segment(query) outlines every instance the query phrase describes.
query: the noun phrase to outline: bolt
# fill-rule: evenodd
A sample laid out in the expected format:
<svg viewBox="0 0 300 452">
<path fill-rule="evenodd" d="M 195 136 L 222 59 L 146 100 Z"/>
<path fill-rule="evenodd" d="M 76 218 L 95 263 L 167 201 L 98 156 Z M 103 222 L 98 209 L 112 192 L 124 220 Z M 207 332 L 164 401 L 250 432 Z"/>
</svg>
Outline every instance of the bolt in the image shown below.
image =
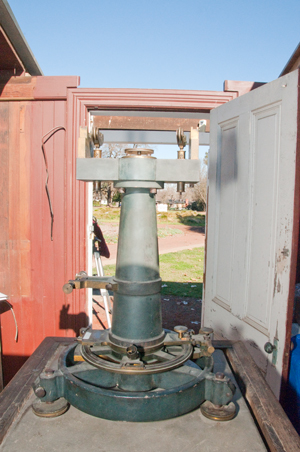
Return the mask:
<svg viewBox="0 0 300 452">
<path fill-rule="evenodd" d="M 73 285 L 70 283 L 66 283 L 63 287 L 63 292 L 66 294 L 70 294 L 73 290 Z"/>
<path fill-rule="evenodd" d="M 86 331 L 86 328 L 81 328 L 80 331 L 80 337 L 83 337 Z"/>
<path fill-rule="evenodd" d="M 46 392 L 44 388 L 40 386 L 36 388 L 35 391 L 36 396 L 40 398 L 44 397 L 46 394 Z"/>
<path fill-rule="evenodd" d="M 128 358 L 131 359 L 138 359 L 139 357 L 139 353 L 137 347 L 134 345 L 130 345 L 132 346 L 127 347 L 126 352 Z"/>
<path fill-rule="evenodd" d="M 219 380 L 223 380 L 225 377 L 224 373 L 220 372 L 216 372 L 215 377 L 215 378 Z"/>
<path fill-rule="evenodd" d="M 45 375 L 48 376 L 48 377 L 53 375 L 55 371 L 52 369 L 48 368 L 44 370 Z"/>
</svg>

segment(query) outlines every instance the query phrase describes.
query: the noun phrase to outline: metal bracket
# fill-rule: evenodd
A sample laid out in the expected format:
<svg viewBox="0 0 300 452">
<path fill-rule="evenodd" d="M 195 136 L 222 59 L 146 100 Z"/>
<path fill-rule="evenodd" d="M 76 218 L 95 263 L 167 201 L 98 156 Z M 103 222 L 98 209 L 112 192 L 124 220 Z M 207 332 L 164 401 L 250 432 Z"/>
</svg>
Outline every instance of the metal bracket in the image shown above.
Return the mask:
<svg viewBox="0 0 300 452">
<path fill-rule="evenodd" d="M 71 280 L 63 286 L 64 293 L 69 294 L 75 289 L 89 288 L 98 289 L 104 289 L 114 291 L 118 291 L 118 284 L 114 281 L 112 277 L 98 277 L 78 276 L 75 280 Z"/>
</svg>

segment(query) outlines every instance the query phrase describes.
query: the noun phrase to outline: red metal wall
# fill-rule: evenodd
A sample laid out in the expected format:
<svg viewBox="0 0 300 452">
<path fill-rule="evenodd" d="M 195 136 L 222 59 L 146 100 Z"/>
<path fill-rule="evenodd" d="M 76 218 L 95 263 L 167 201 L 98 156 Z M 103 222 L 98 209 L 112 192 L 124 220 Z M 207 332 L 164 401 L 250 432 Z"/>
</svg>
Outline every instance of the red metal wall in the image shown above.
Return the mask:
<svg viewBox="0 0 300 452">
<path fill-rule="evenodd" d="M 53 128 L 59 126 L 67 128 L 67 93 L 69 88 L 74 88 L 78 83 L 78 77 L 19 77 L 19 83 L 2 90 L 0 106 L 0 193 L 2 206 L 0 212 L 0 291 L 6 294 L 13 307 L 18 324 L 19 334 L 18 342 L 15 342 L 15 328 L 12 313 L 1 303 L 1 329 L 4 381 L 7 382 L 46 336 L 74 336 L 80 327 L 87 325 L 85 293 L 78 291 L 67 297 L 62 291 L 63 284 L 86 266 L 85 258 L 86 220 L 85 185 L 75 180 L 75 146 L 69 146 L 67 140 L 67 130 L 61 130 L 54 134 L 45 145 L 49 169 L 49 188 L 54 214 L 53 242 L 50 237 L 51 220 L 45 186 L 46 173 L 41 147 L 42 137 Z"/>
</svg>

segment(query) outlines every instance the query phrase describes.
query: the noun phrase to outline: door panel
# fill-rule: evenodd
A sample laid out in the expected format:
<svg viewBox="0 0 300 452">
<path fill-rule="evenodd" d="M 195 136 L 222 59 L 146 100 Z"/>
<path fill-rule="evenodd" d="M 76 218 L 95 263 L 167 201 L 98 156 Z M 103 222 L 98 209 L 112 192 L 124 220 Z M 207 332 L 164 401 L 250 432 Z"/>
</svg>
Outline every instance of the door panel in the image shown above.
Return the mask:
<svg viewBox="0 0 300 452">
<path fill-rule="evenodd" d="M 202 324 L 214 328 L 216 333 L 229 339 L 242 339 L 265 375 L 275 394 L 279 396 L 286 332 L 287 308 L 289 293 L 291 255 L 294 219 L 293 215 L 295 180 L 295 164 L 297 139 L 298 71 L 295 71 L 211 111 L 211 143 L 209 159 L 209 195 L 208 200 L 209 212 L 207 224 L 207 251 L 204 306 Z M 264 343 L 278 341 L 276 365 L 275 353 L 268 355 L 264 350 Z"/>
</svg>

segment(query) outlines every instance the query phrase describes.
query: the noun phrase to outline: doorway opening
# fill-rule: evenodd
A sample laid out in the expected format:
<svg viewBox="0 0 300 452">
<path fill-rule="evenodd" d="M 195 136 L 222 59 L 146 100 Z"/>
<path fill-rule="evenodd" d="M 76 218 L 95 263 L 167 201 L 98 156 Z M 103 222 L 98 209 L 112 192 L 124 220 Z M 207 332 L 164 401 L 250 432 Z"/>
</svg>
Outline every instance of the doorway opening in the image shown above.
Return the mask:
<svg viewBox="0 0 300 452">
<path fill-rule="evenodd" d="M 165 328 L 173 328 L 175 324 L 184 322 L 195 329 L 200 326 L 203 278 L 205 231 L 205 202 L 197 203 L 193 194 L 197 188 L 188 187 L 181 197 L 176 192 L 176 184 L 166 185 L 164 190 L 158 190 L 157 203 L 158 230 L 162 284 L 162 308 Z M 144 147 L 153 149 L 156 159 L 176 159 L 178 148 L 176 141 L 176 129 L 182 128 L 187 139 L 186 157 L 195 156 L 195 147 L 197 156 L 202 162 L 204 183 L 206 188 L 206 180 L 209 144 L 209 113 L 195 112 L 139 111 L 93 110 L 89 111 L 89 133 L 96 129 L 103 134 L 102 157 L 111 157 L 118 158 L 122 156 L 125 148 Z M 98 185 L 93 189 L 91 184 L 89 195 L 89 231 L 93 227 L 91 218 L 95 217 L 110 251 L 110 258 L 100 258 L 106 276 L 114 275 L 116 258 L 121 196 L 119 192 L 106 184 L 102 184 L 102 190 Z M 95 327 L 110 327 L 102 296 L 89 291 L 89 312 Z M 89 248 L 89 274 L 95 274 L 96 269 L 92 235 L 90 233 Z M 170 318 L 170 312 L 174 312 L 174 319 Z M 182 265 L 177 264 L 181 259 Z M 169 253 L 178 253 L 173 256 Z"/>
</svg>

